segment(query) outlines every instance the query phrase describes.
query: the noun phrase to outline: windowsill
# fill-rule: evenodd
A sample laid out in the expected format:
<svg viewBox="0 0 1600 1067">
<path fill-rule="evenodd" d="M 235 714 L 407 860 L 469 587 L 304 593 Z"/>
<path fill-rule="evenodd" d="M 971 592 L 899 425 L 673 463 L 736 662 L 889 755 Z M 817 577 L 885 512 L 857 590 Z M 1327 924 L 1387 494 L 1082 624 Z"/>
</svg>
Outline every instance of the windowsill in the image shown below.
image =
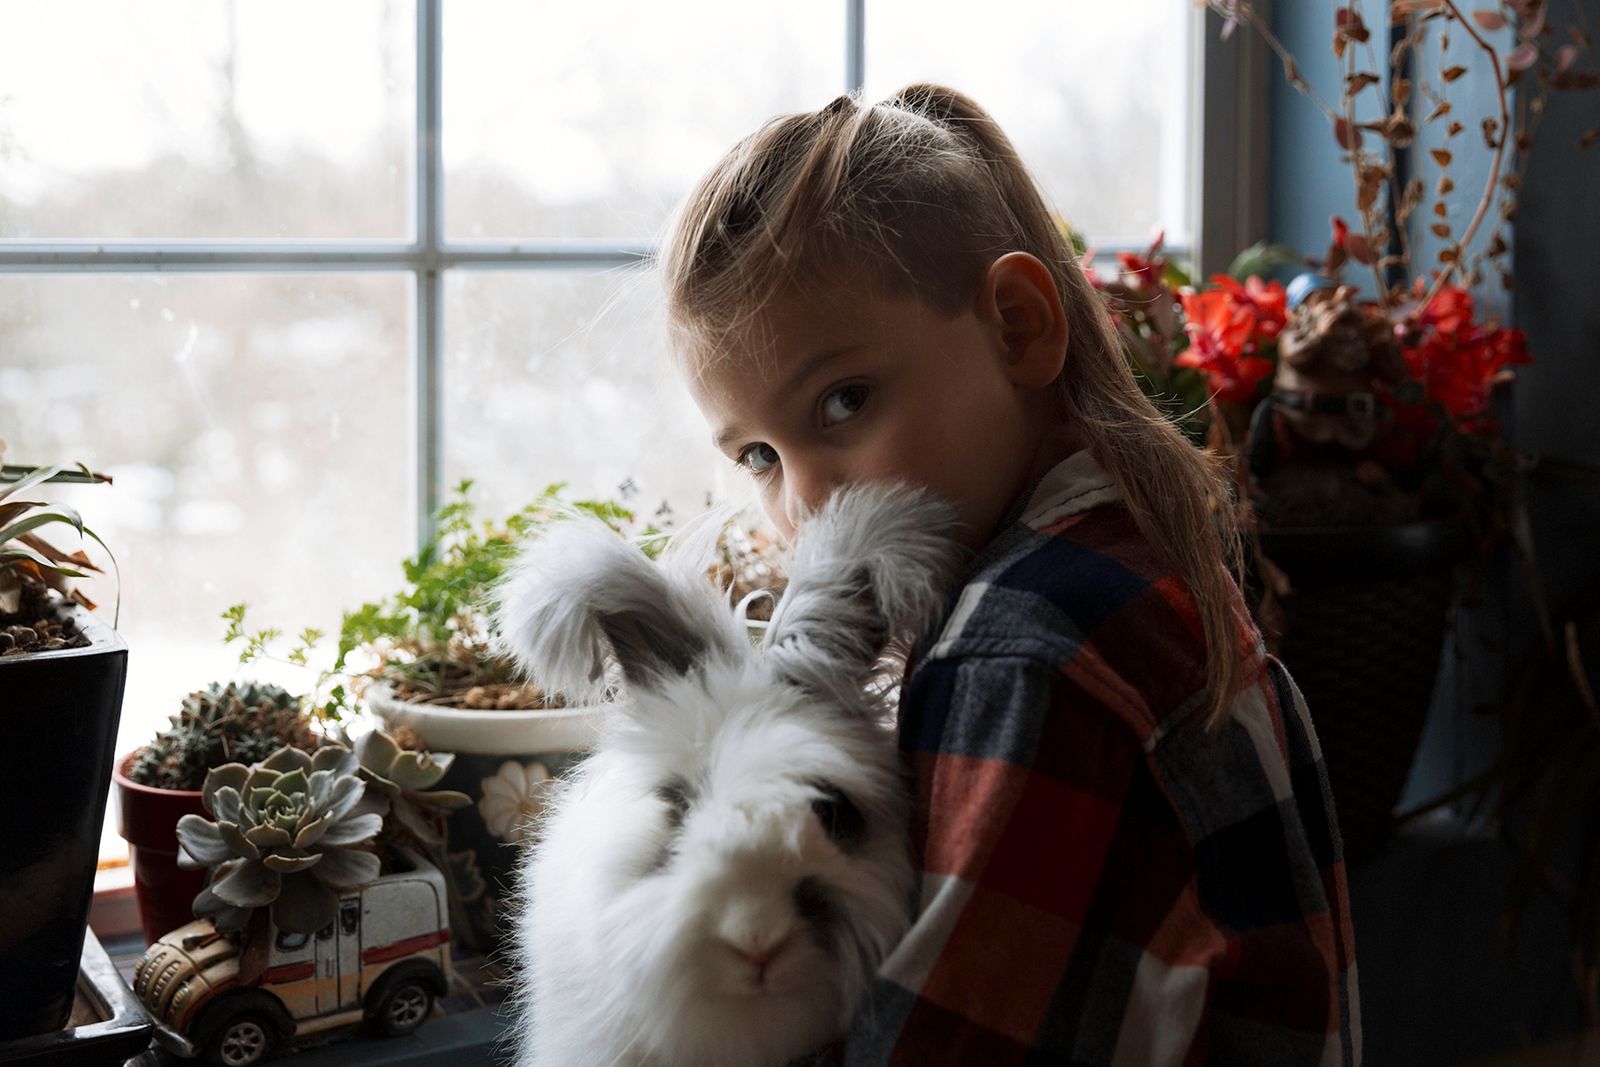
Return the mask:
<svg viewBox="0 0 1600 1067">
<path fill-rule="evenodd" d="M 93 897 L 88 923 L 102 943 L 142 935 L 141 926 L 131 867 L 125 863 L 117 866 L 102 868 L 96 872 Z"/>
</svg>

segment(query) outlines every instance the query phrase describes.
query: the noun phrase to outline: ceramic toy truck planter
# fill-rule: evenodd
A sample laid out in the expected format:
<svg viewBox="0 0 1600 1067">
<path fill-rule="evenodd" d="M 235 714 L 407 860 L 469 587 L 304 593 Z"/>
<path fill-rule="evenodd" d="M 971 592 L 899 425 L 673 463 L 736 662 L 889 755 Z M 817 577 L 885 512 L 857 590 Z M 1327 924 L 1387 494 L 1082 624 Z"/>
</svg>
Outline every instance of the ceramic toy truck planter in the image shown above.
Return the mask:
<svg viewBox="0 0 1600 1067">
<path fill-rule="evenodd" d="M 439 871 L 416 851 L 402 850 L 403 867 L 340 896 L 336 920 L 315 934 L 294 934 L 279 930 L 266 909 L 240 934 L 219 933 L 212 919 L 200 919 L 167 934 L 148 949 L 135 970 L 133 989 L 157 1023 L 156 1042 L 169 1051 L 227 1067 L 248 1067 L 296 1038 L 363 1023 L 379 1033 L 395 1036 L 411 1033 L 424 1022 L 447 987 L 449 971 L 449 930 L 444 880 Z M 265 951 L 265 958 L 253 966 L 245 957 Z M 241 977 L 241 972 L 255 969 L 255 978 Z"/>
</svg>

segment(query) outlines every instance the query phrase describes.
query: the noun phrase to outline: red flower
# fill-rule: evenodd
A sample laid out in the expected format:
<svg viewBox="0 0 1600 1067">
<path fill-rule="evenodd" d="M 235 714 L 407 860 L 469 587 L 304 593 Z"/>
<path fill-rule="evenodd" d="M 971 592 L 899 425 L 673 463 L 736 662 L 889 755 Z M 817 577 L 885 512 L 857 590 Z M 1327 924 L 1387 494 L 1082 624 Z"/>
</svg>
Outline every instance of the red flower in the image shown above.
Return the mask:
<svg viewBox="0 0 1600 1067">
<path fill-rule="evenodd" d="M 1164 240 L 1164 231 L 1157 231 L 1150 246 L 1141 254 L 1124 252 L 1117 253 L 1121 271 L 1130 287 L 1147 292 L 1154 292 L 1163 286 L 1167 260 L 1160 253 Z"/>
<path fill-rule="evenodd" d="M 1494 387 L 1512 377 L 1510 367 L 1531 362 L 1522 330 L 1500 328 L 1496 322 L 1473 323 L 1473 302 L 1469 291 L 1446 284 L 1414 318 L 1421 339 L 1403 349 L 1412 375 L 1423 384 L 1427 400 L 1438 403 L 1466 429 L 1492 429 L 1493 422 L 1487 411 Z M 1428 282 L 1418 278 L 1416 285 L 1420 297 Z"/>
<path fill-rule="evenodd" d="M 1198 369 L 1205 375 L 1210 389 L 1221 399 L 1232 403 L 1247 404 L 1257 396 L 1260 382 L 1274 372 L 1274 362 L 1258 355 L 1257 319 L 1252 303 L 1238 301 L 1230 290 L 1223 288 L 1181 295 L 1190 347 L 1174 358 L 1174 365 Z"/>
<path fill-rule="evenodd" d="M 1251 276 L 1243 284 L 1229 275 L 1215 275 L 1212 280 L 1219 288 L 1228 293 L 1234 302 L 1249 309 L 1254 317 L 1258 342 L 1275 339 L 1287 323 L 1287 299 L 1285 287 L 1279 282 L 1264 282 L 1257 276 Z"/>
</svg>

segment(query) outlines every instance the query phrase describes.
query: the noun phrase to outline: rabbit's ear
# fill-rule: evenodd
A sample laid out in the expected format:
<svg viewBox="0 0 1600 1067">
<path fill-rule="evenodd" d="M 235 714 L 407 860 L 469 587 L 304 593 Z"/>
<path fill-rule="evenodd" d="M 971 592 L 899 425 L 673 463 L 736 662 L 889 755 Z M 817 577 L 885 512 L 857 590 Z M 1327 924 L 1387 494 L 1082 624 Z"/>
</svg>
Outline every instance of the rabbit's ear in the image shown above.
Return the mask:
<svg viewBox="0 0 1600 1067">
<path fill-rule="evenodd" d="M 738 644 L 730 640 L 731 615 L 716 602 L 709 582 L 689 580 L 681 565 L 670 574 L 604 524 L 586 517 L 557 522 L 528 544 L 496 592 L 499 605 L 494 614 L 500 649 L 514 657 L 523 671 L 547 689 L 576 699 L 591 698 L 604 690 L 608 650 L 630 687 L 645 688 L 684 674 L 710 653 L 731 653 Z"/>
<path fill-rule="evenodd" d="M 854 677 L 870 669 L 892 636 L 920 637 L 941 615 L 963 555 L 953 536 L 955 508 L 930 492 L 899 485 L 860 485 L 838 490 L 821 509 L 801 521 L 789 567 L 789 583 L 775 610 L 763 642 L 764 653 L 785 674 L 806 684 L 820 677 Z"/>
</svg>

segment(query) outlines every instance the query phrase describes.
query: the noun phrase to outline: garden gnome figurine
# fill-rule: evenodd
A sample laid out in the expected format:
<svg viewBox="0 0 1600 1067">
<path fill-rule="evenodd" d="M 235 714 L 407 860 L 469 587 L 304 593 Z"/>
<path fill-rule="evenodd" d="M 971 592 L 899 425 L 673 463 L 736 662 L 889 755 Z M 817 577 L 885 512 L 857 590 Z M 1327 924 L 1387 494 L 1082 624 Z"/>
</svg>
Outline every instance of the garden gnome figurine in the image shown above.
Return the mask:
<svg viewBox="0 0 1600 1067">
<path fill-rule="evenodd" d="M 1374 383 L 1397 383 L 1408 378 L 1406 367 L 1385 319 L 1370 313 L 1358 298 L 1357 288 L 1314 275 L 1301 275 L 1289 287 L 1289 319 L 1279 338 L 1279 357 L 1270 398 L 1258 406 L 1251 424 L 1248 447 L 1250 471 L 1259 481 L 1289 458 L 1328 459 L 1355 464 L 1378 437 L 1389 413 L 1378 401 Z"/>
</svg>

